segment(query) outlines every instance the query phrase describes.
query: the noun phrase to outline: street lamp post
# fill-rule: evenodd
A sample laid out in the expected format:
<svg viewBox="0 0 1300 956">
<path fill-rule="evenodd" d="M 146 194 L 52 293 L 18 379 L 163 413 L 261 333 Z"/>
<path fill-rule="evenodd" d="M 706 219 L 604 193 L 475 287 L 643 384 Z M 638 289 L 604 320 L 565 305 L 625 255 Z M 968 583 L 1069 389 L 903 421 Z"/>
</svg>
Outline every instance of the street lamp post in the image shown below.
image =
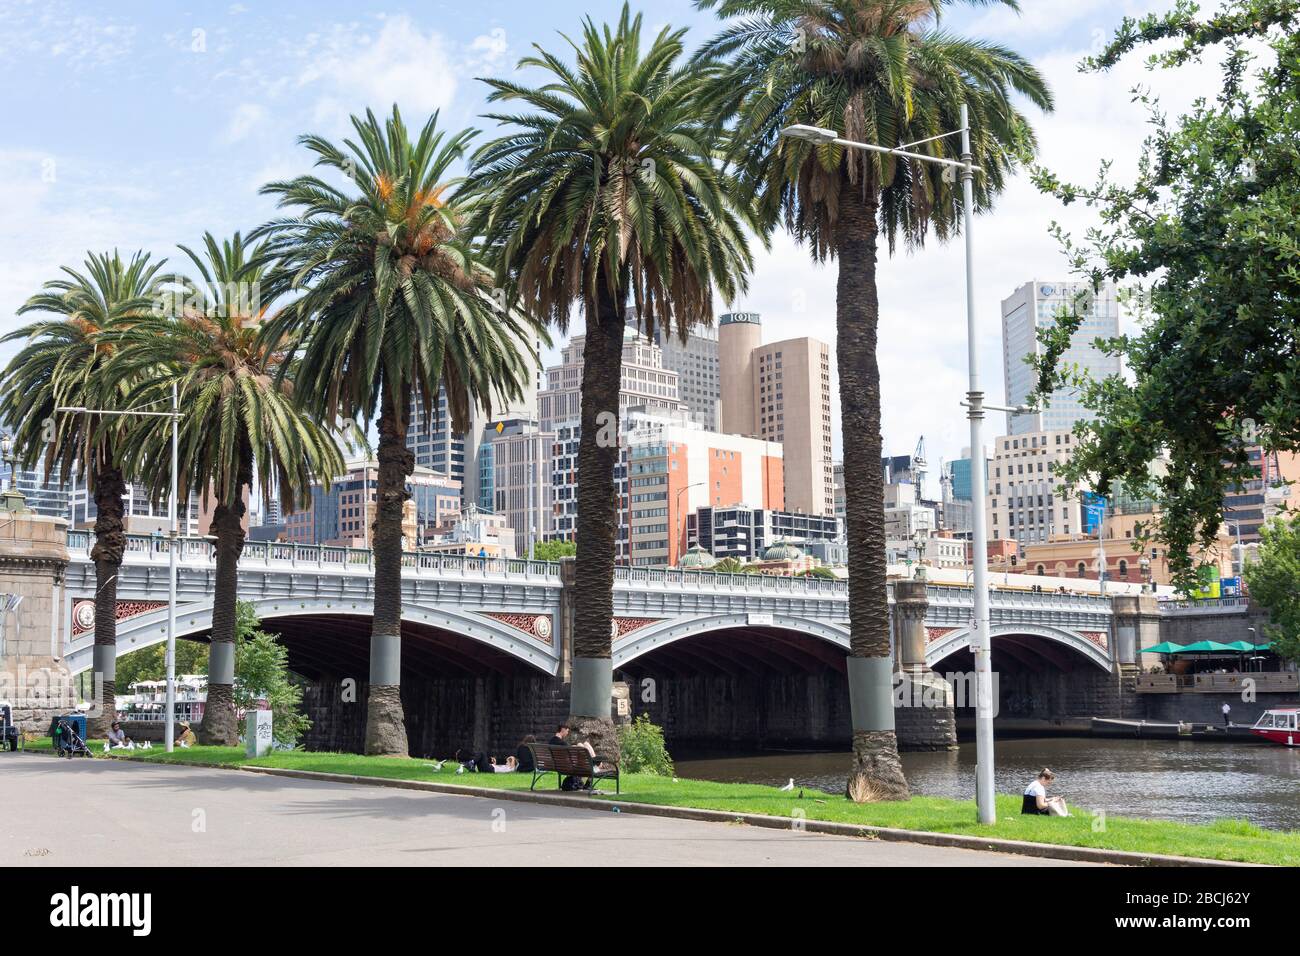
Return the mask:
<svg viewBox="0 0 1300 956">
<path fill-rule="evenodd" d="M 165 748 L 168 753 L 174 751 L 174 725 L 176 698 L 176 677 L 175 673 L 176 645 L 177 557 L 179 544 L 178 489 L 179 480 L 178 429 L 179 414 L 177 385 L 173 382 L 171 388 L 170 412 L 153 412 L 141 410 L 108 410 L 79 407 L 56 407 L 59 412 L 106 416 L 139 417 L 158 417 L 171 419 L 171 464 L 169 496 L 169 518 L 170 530 L 168 580 L 168 604 L 165 663 L 166 672 L 165 721 Z"/>
<path fill-rule="evenodd" d="M 988 824 L 995 823 L 993 711 L 987 552 L 987 530 L 985 509 L 986 487 L 982 438 L 983 419 L 986 409 L 1021 415 L 1029 410 L 1026 406 L 1005 407 L 985 403 L 979 373 L 973 268 L 973 175 L 984 170 L 973 163 L 967 106 L 961 105 L 961 129 L 895 148 L 843 139 L 833 130 L 797 124 L 782 130 L 781 135 L 822 145 L 831 144 L 941 165 L 961 177 L 965 248 L 969 390 L 963 404 L 967 407 L 972 455 L 977 467 L 972 467 L 972 498 L 977 504 L 972 515 L 974 598 L 971 647 L 975 658 L 977 686 L 976 735 L 977 750 L 976 791 L 979 822 Z M 961 134 L 961 160 L 956 160 L 908 151 L 912 146 Z"/>
<path fill-rule="evenodd" d="M 676 540 L 680 542 L 682 537 L 681 532 L 682 525 L 681 508 L 681 495 L 691 488 L 707 484 L 701 481 L 685 485 L 676 491 L 674 508 L 675 516 L 675 532 Z M 681 557 L 679 554 L 679 564 Z"/>
</svg>

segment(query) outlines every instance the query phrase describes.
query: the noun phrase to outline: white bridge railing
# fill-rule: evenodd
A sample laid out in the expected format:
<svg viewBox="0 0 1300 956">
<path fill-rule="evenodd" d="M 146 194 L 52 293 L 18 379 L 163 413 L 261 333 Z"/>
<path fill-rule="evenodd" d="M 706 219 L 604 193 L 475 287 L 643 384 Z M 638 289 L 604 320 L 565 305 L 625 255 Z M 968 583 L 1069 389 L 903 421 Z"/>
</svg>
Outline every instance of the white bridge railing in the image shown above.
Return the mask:
<svg viewBox="0 0 1300 956">
<path fill-rule="evenodd" d="M 246 542 L 240 560 L 240 569 L 249 570 L 260 567 L 369 575 L 373 569 L 373 553 L 368 549 L 296 544 L 280 542 Z M 402 566 L 417 573 L 500 576 L 504 575 L 531 578 L 559 578 L 559 565 L 554 562 L 509 558 L 492 558 L 424 552 L 404 552 Z M 127 535 L 125 562 L 132 564 L 168 564 L 170 541 L 165 535 Z M 187 566 L 215 564 L 215 541 L 201 537 L 178 538 L 178 562 Z M 68 549 L 73 556 L 89 558 L 94 535 L 87 531 L 71 531 L 68 536 Z"/>
<path fill-rule="evenodd" d="M 645 568 L 618 566 L 615 570 L 615 581 L 633 585 L 683 587 L 698 590 L 726 589 L 759 593 L 782 593 L 847 595 L 847 582 L 815 577 L 800 577 L 687 570 L 671 568 Z"/>
</svg>

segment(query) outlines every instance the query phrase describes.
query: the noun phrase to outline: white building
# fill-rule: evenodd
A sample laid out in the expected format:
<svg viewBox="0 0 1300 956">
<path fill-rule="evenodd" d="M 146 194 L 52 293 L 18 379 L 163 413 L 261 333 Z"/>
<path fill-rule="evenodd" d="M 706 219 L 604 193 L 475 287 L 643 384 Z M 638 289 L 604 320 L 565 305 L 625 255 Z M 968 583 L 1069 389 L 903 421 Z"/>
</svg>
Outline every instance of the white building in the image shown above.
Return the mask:
<svg viewBox="0 0 1300 956">
<path fill-rule="evenodd" d="M 1111 338 L 1119 334 L 1119 304 L 1114 284 L 1105 284 L 1095 295 L 1089 283 L 1034 280 L 1023 285 L 1002 302 L 1002 331 L 1005 391 L 1008 405 L 1014 406 L 1026 403 L 1035 384 L 1035 371 L 1025 361 L 1026 357 L 1041 354 L 1042 348 L 1037 337 L 1037 330 L 1053 325 L 1061 309 L 1076 310 L 1085 317 L 1060 362 L 1066 366 L 1077 366 L 1098 380 L 1121 372 L 1119 357 L 1105 355 L 1094 344 L 1098 338 Z M 1093 414 L 1080 405 L 1078 391 L 1069 386 L 1052 393 L 1049 407 L 1028 415 L 1008 415 L 1007 434 L 1014 435 L 1069 429 L 1079 420 L 1091 418 Z"/>
</svg>

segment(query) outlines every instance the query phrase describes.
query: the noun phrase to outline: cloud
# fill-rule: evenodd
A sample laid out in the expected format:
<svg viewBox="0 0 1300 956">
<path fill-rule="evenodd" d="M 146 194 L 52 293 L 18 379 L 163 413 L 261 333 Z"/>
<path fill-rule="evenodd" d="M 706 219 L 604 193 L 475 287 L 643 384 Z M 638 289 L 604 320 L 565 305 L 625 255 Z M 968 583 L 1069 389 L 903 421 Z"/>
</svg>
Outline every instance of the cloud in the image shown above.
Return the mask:
<svg viewBox="0 0 1300 956">
<path fill-rule="evenodd" d="M 241 103 L 236 107 L 224 132 L 224 138 L 227 143 L 236 143 L 246 138 L 264 122 L 267 116 L 266 108 L 256 103 Z"/>
<path fill-rule="evenodd" d="M 385 17 L 377 34 L 357 23 L 336 25 L 325 33 L 309 35 L 306 42 L 305 65 L 298 75 L 298 85 L 322 90 L 312 111 L 316 122 L 340 128 L 346 126 L 347 116 L 370 107 L 381 113 L 388 111 L 394 102 L 414 116 L 422 116 L 450 105 L 458 87 L 454 53 L 446 40 L 436 31 L 423 32 L 408 16 Z"/>
<path fill-rule="evenodd" d="M 77 72 L 107 66 L 125 58 L 132 52 L 137 29 L 118 21 L 84 13 L 64 2 L 20 3 L 6 6 L 0 33 L 0 63 L 36 56 L 48 58 L 60 70 L 70 69 Z"/>
</svg>

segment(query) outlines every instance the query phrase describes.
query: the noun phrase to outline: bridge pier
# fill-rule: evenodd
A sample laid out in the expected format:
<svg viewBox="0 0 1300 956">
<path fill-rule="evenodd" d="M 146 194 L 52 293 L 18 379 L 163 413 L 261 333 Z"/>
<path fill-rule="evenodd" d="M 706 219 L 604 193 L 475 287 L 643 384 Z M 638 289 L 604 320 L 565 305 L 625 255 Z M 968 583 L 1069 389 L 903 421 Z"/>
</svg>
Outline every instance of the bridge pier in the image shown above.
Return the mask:
<svg viewBox="0 0 1300 956">
<path fill-rule="evenodd" d="M 900 750 L 911 751 L 953 750 L 957 748 L 953 690 L 947 681 L 930 669 L 925 662 L 926 636 L 925 619 L 929 604 L 925 580 L 899 580 L 892 584 L 894 591 L 893 617 L 895 656 L 899 668 L 895 678 L 895 729 Z"/>
<path fill-rule="evenodd" d="M 0 698 L 12 703 L 14 720 L 24 730 L 45 731 L 52 715 L 75 706 L 77 701 L 72 676 L 63 661 L 63 621 L 60 613 L 65 572 L 69 559 L 66 543 L 66 521 L 30 513 L 0 512 L 0 617 Z"/>
</svg>

